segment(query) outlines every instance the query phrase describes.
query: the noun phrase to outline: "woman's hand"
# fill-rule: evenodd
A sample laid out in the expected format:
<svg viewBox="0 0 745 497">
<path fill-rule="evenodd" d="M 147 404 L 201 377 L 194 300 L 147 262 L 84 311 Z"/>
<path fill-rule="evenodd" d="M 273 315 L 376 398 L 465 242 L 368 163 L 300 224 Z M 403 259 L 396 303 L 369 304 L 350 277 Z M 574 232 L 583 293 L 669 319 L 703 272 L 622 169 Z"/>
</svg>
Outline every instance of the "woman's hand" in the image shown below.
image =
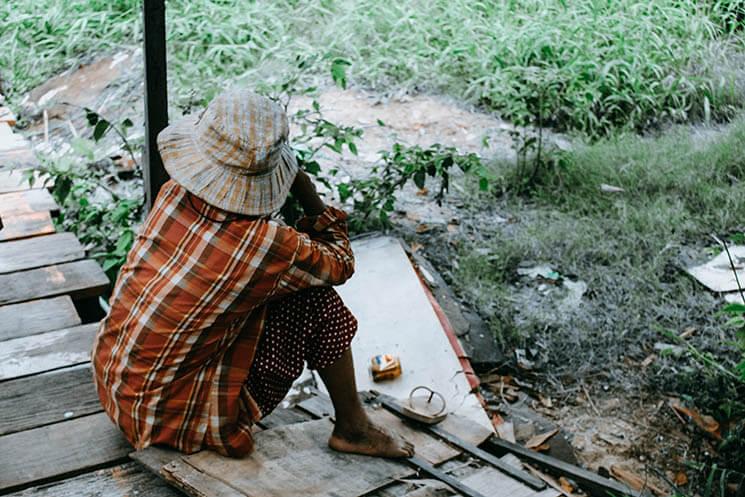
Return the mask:
<svg viewBox="0 0 745 497">
<path fill-rule="evenodd" d="M 300 203 L 306 215 L 313 216 L 321 214 L 325 208 L 325 204 L 319 196 L 316 189 L 315 185 L 309 175 L 303 171 L 299 170 L 291 187 L 292 194 Z"/>
</svg>

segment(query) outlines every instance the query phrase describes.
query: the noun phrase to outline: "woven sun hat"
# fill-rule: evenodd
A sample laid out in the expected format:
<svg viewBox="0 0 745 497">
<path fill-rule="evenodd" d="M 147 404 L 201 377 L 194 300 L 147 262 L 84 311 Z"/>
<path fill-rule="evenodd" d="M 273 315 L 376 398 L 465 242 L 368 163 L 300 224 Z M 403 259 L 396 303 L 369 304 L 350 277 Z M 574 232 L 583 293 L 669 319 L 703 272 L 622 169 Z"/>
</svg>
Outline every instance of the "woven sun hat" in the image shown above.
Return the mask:
<svg viewBox="0 0 745 497">
<path fill-rule="evenodd" d="M 289 125 L 287 117 L 281 106 L 269 99 L 243 89 L 234 89 L 217 96 L 201 114 L 186 116 L 163 130 L 158 136 L 158 146 L 165 168 L 173 180 L 202 200 L 226 211 L 248 215 L 268 215 L 278 210 L 285 201 L 298 170 L 296 158 L 288 142 Z"/>
</svg>

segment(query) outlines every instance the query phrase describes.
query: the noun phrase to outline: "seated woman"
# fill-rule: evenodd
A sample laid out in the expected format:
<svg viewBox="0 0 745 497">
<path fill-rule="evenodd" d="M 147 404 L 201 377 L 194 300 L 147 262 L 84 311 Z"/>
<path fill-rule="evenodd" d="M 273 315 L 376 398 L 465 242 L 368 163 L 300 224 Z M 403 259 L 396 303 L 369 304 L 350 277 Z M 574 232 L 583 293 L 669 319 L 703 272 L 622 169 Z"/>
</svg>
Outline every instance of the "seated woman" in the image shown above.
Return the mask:
<svg viewBox="0 0 745 497">
<path fill-rule="evenodd" d="M 328 443 L 334 450 L 386 457 L 412 456 L 413 446 L 370 421 L 357 398 L 350 344 L 358 324 L 333 288 L 353 275 L 354 263 L 343 211 L 323 204 L 310 178 L 299 169 L 288 143 L 288 120 L 280 105 L 245 90 L 233 90 L 216 98 L 200 116 L 187 116 L 164 130 L 158 137 L 160 153 L 172 179 L 164 185 L 138 235 L 115 284 L 110 311 L 97 332 L 92 355 L 94 381 L 104 409 L 136 449 L 160 443 L 188 453 L 208 448 L 226 456 L 240 457 L 252 452 L 251 425 L 275 409 L 301 372 L 305 361 L 320 373 L 335 407 L 336 423 Z M 284 204 L 290 190 L 302 205 L 306 215 L 293 229 L 270 218 Z"/>
</svg>

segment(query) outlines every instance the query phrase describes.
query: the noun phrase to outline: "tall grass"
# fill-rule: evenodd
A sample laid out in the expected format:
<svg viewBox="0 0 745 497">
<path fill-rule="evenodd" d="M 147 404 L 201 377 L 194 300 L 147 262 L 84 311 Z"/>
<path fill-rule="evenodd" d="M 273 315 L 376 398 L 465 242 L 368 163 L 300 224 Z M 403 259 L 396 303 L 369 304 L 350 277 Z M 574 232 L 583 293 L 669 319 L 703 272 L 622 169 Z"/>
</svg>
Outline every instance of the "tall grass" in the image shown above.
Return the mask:
<svg viewBox="0 0 745 497">
<path fill-rule="evenodd" d="M 328 57 L 343 57 L 353 62 L 352 75 L 358 82 L 385 89 L 401 87 L 445 92 L 491 108 L 516 121 L 526 121 L 540 105 L 549 109 L 544 121 L 597 136 L 617 127 L 645 128 L 661 120 L 685 121 L 703 116 L 726 117 L 741 103 L 728 62 L 728 54 L 743 50 L 741 19 L 736 16 L 744 1 L 650 0 L 520 0 L 313 0 L 305 1 L 173 0 L 168 3 L 168 40 L 173 94 L 177 105 L 207 99 L 229 79 L 253 83 L 281 75 L 298 56 L 319 55 L 310 69 L 325 70 Z M 0 66 L 12 94 L 23 92 L 83 55 L 141 42 L 139 0 L 16 0 L 0 5 Z"/>
</svg>

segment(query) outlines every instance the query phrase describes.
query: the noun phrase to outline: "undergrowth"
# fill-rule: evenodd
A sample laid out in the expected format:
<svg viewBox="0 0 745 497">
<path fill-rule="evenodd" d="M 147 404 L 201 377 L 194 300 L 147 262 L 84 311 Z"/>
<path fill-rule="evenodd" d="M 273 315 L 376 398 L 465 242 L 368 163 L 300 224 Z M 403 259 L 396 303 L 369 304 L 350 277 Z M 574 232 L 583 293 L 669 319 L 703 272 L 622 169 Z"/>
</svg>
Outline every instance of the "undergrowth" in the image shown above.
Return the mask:
<svg viewBox="0 0 745 497">
<path fill-rule="evenodd" d="M 260 81 L 280 81 L 297 56 L 322 55 L 311 69 L 323 73 L 329 60 L 347 61 L 354 80 L 381 89 L 420 89 L 445 92 L 497 111 L 518 124 L 545 107 L 544 124 L 600 136 L 616 128 L 646 129 L 661 122 L 727 118 L 741 105 L 742 75 L 738 65 L 743 49 L 742 25 L 743 1 L 647 0 L 592 1 L 534 0 L 517 2 L 512 0 L 448 0 L 400 2 L 373 0 L 256 1 L 176 0 L 168 1 L 167 19 L 171 97 L 179 107 L 202 106 L 229 80 L 250 84 Z M 18 96 L 62 69 L 75 65 L 79 57 L 141 43 L 140 0 L 39 0 L 35 2 L 4 2 L 0 8 L 0 65 L 10 97 Z"/>
</svg>

